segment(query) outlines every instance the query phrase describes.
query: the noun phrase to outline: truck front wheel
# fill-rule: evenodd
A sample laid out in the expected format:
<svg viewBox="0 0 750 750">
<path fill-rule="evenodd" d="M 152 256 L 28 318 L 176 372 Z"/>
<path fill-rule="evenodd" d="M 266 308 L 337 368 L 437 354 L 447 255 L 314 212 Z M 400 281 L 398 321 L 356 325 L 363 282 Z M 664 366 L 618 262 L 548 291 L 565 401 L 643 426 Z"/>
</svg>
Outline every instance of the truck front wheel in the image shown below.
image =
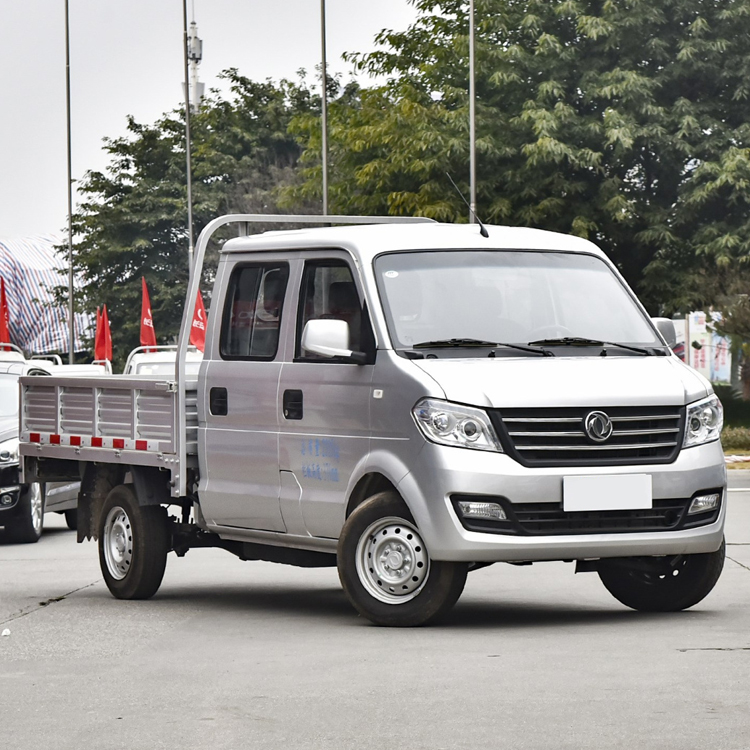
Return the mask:
<svg viewBox="0 0 750 750">
<path fill-rule="evenodd" d="M 684 610 L 693 606 L 705 598 L 714 587 L 722 571 L 725 557 L 725 544 L 722 540 L 722 546 L 714 553 L 697 554 L 660 558 L 635 558 L 630 565 L 627 559 L 610 562 L 603 560 L 598 571 L 599 576 L 607 590 L 624 605 L 639 611 L 664 612 Z"/>
<path fill-rule="evenodd" d="M 131 485 L 119 485 L 112 489 L 105 500 L 100 517 L 98 535 L 100 565 L 106 585 L 115 597 L 121 599 L 147 599 L 154 595 L 160 586 L 165 571 L 167 555 L 171 545 L 166 509 L 160 506 L 140 506 Z"/>
<path fill-rule="evenodd" d="M 468 564 L 431 560 L 414 519 L 403 501 L 395 492 L 377 493 L 355 509 L 345 524 L 339 541 L 337 555 L 339 577 L 349 600 L 361 615 L 378 625 L 404 627 L 422 625 L 444 614 L 455 604 L 465 586 Z"/>
</svg>

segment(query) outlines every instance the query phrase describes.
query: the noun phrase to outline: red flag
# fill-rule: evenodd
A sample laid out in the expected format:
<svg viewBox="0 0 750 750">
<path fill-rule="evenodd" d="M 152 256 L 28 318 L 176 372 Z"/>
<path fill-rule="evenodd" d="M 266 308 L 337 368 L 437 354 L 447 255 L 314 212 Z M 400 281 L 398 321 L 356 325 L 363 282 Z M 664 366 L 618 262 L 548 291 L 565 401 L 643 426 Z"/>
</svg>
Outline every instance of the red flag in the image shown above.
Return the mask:
<svg viewBox="0 0 750 750">
<path fill-rule="evenodd" d="M 144 346 L 156 346 L 157 344 L 153 323 L 150 302 L 145 279 L 146 278 L 142 277 L 142 306 L 140 336 L 140 343 Z"/>
<path fill-rule="evenodd" d="M 7 303 L 4 279 L 0 278 L 0 343 L 10 343 L 9 324 L 9 313 Z M 10 349 L 2 346 L 2 351 L 9 351 Z"/>
<path fill-rule="evenodd" d="M 101 346 L 103 355 L 100 359 L 112 361 L 112 343 L 111 330 L 106 305 L 104 305 L 101 317 L 102 338 L 102 342 Z"/>
<path fill-rule="evenodd" d="M 94 346 L 94 356 L 95 360 L 100 361 L 105 359 L 103 344 L 103 337 L 102 316 L 99 308 L 97 305 L 96 314 L 96 324 Z"/>
<path fill-rule="evenodd" d="M 206 324 L 206 314 L 201 292 L 198 290 L 195 309 L 190 334 L 190 344 L 194 345 L 199 350 L 203 353 L 205 346 Z"/>
</svg>

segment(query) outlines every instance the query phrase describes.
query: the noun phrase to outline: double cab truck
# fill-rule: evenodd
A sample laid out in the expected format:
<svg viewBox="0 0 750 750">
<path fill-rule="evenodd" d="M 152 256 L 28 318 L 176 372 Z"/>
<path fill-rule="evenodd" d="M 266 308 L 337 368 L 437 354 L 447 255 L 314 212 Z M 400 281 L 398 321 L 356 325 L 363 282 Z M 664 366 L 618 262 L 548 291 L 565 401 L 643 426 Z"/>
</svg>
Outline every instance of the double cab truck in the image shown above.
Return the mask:
<svg viewBox="0 0 750 750">
<path fill-rule="evenodd" d="M 25 482 L 82 480 L 78 503 L 78 540 L 97 539 L 103 578 L 114 597 L 148 599 L 159 589 L 170 550 L 181 556 L 194 547 L 220 547 L 242 558 L 308 566 L 335 566 L 353 608 L 375 624 L 417 626 L 445 614 L 457 601 L 470 571 L 496 563 L 570 562 L 577 572 L 595 572 L 614 598 L 637 611 L 677 611 L 696 605 L 712 590 L 723 568 L 726 474 L 720 440 L 722 408 L 709 382 L 674 356 L 672 321 L 651 318 L 605 254 L 588 240 L 529 228 L 440 224 L 428 220 L 367 217 L 229 215 L 212 221 L 198 239 L 173 376 L 22 377 L 20 427 Z M 221 247 L 204 353 L 197 375 L 186 367 L 189 333 L 206 245 L 219 226 L 236 223 L 241 233 Z M 324 225 L 250 235 L 253 221 Z"/>
</svg>

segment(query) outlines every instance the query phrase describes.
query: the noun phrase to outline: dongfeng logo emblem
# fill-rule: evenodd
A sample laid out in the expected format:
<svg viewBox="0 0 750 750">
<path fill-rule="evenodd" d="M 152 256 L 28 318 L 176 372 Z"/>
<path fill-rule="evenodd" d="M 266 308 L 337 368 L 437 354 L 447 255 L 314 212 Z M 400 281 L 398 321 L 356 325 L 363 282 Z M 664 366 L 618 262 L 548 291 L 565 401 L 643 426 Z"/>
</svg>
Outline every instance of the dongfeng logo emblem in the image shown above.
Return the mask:
<svg viewBox="0 0 750 750">
<path fill-rule="evenodd" d="M 613 430 L 612 421 L 608 415 L 601 411 L 592 411 L 584 418 L 584 427 L 586 435 L 595 442 L 601 443 L 607 441 L 612 434 Z"/>
</svg>

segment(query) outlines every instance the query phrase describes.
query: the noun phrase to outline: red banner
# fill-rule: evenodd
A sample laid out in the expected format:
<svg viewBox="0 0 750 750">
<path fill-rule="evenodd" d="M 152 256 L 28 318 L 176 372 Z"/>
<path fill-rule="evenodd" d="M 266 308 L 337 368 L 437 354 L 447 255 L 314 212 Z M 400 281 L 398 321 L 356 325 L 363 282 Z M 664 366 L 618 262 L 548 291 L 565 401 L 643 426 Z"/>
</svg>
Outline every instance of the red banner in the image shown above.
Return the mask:
<svg viewBox="0 0 750 750">
<path fill-rule="evenodd" d="M 150 302 L 147 288 L 145 278 L 142 276 L 142 307 L 140 333 L 140 342 L 142 346 L 156 346 L 157 344 L 153 322 Z"/>
<path fill-rule="evenodd" d="M 95 360 L 99 361 L 112 360 L 112 343 L 111 332 L 106 305 L 104 305 L 101 315 L 97 307 L 97 321 L 95 337 Z"/>
<path fill-rule="evenodd" d="M 4 279 L 0 279 L 0 343 L 10 343 L 9 324 L 9 313 L 7 303 Z M 4 347 L 2 347 L 2 351 L 9 351 Z"/>
<path fill-rule="evenodd" d="M 199 289 L 190 333 L 190 344 L 194 345 L 199 350 L 203 352 L 205 347 L 206 325 L 206 314 L 201 292 Z"/>
</svg>

